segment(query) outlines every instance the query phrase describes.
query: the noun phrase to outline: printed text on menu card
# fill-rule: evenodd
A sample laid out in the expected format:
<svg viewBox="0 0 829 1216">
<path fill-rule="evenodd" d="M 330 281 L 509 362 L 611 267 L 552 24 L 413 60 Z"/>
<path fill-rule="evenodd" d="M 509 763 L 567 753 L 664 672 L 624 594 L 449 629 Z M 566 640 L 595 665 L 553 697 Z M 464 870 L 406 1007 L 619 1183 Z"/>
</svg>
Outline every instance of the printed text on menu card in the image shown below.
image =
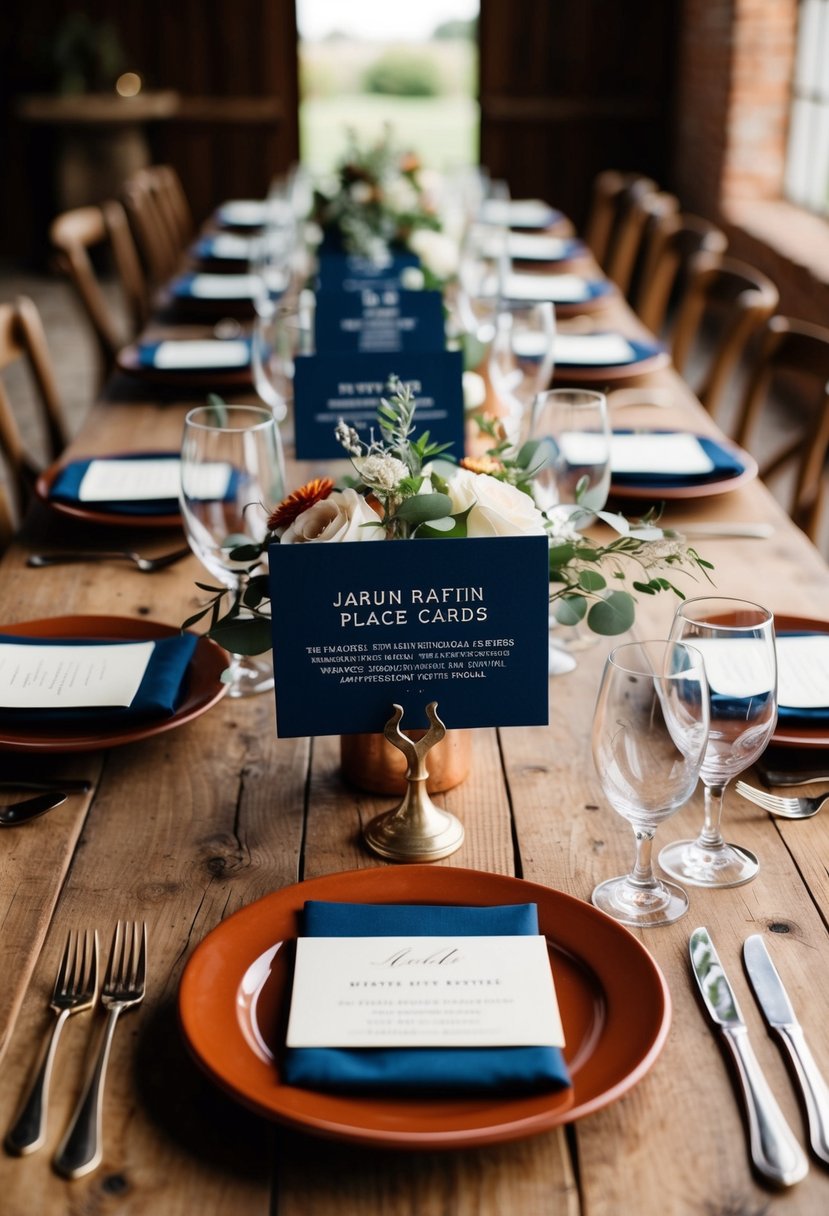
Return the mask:
<svg viewBox="0 0 829 1216">
<path fill-rule="evenodd" d="M 151 642 L 93 645 L 30 644 L 7 642 L 0 643 L 0 706 L 13 709 L 70 709 L 108 706 L 125 707 L 130 705 L 139 689 L 155 644 Z"/>
</svg>

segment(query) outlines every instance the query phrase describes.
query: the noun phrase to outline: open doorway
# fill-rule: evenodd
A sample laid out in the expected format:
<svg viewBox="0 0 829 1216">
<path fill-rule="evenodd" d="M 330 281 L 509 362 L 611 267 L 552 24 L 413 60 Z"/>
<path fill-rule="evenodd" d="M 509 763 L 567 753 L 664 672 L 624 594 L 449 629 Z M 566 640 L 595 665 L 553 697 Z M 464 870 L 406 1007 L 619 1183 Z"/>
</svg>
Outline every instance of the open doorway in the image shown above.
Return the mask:
<svg viewBox="0 0 829 1216">
<path fill-rule="evenodd" d="M 378 5 L 374 0 L 296 0 L 300 76 L 300 145 L 302 162 L 314 173 L 328 173 L 342 154 L 347 129 L 355 131 L 361 144 L 380 136 L 386 123 L 391 126 L 395 144 L 418 153 L 424 163 L 437 170 L 479 162 L 479 133 L 477 27 L 479 0 L 420 0 L 412 6 Z"/>
</svg>

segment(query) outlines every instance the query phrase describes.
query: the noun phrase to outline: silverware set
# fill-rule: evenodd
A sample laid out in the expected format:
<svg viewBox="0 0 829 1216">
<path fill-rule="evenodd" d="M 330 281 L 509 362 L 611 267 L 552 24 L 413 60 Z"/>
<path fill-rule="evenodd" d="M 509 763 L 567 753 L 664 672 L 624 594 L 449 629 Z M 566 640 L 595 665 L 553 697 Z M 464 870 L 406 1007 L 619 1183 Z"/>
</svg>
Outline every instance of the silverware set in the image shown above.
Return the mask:
<svg viewBox="0 0 829 1216">
<path fill-rule="evenodd" d="M 102 1103 L 107 1067 L 115 1029 L 121 1014 L 143 1001 L 146 983 L 147 931 L 146 923 L 118 921 L 113 935 L 106 971 L 100 993 L 100 1004 L 107 1016 L 75 1110 L 53 1160 L 54 1168 L 66 1178 L 79 1178 L 95 1169 L 102 1159 Z M 53 1067 L 62 1030 L 67 1020 L 75 1014 L 94 1009 L 98 1002 L 99 945 L 97 931 L 87 929 L 82 933 L 70 931 L 58 971 L 49 1007 L 56 1015 L 56 1021 L 45 1041 L 19 1110 L 4 1142 L 7 1151 L 17 1155 L 27 1155 L 39 1149 L 46 1141 L 48 1097 Z"/>
<path fill-rule="evenodd" d="M 32 780 L 10 780 L 0 780 L 0 789 L 38 791 L 35 796 L 20 800 L 0 807 L 0 828 L 19 826 L 64 803 L 71 793 L 88 792 L 92 787 L 92 782 L 84 779 Z"/>
<path fill-rule="evenodd" d="M 131 550 L 107 551 L 66 550 L 47 553 L 33 553 L 27 558 L 26 566 L 40 568 L 61 564 L 121 560 L 130 561 L 140 572 L 152 573 L 168 567 L 191 555 L 192 551 L 189 546 L 150 558 Z"/>
<path fill-rule="evenodd" d="M 777 1186 L 786 1187 L 801 1181 L 808 1173 L 808 1160 L 789 1126 L 771 1090 L 754 1053 L 740 1008 L 707 929 L 699 926 L 691 935 L 689 945 L 691 966 L 708 1015 L 731 1056 L 746 1117 L 751 1161 L 760 1175 Z M 811 1151 L 822 1164 L 829 1165 L 829 1089 L 809 1049 L 794 1010 L 762 936 L 752 934 L 743 944 L 743 960 L 751 986 L 770 1031 L 777 1037 L 786 1056 L 803 1105 Z"/>
<path fill-rule="evenodd" d="M 758 789 L 742 781 L 737 781 L 735 787 L 741 796 L 764 809 L 774 816 L 791 819 L 808 819 L 817 814 L 829 801 L 829 794 L 814 796 L 782 796 Z"/>
</svg>

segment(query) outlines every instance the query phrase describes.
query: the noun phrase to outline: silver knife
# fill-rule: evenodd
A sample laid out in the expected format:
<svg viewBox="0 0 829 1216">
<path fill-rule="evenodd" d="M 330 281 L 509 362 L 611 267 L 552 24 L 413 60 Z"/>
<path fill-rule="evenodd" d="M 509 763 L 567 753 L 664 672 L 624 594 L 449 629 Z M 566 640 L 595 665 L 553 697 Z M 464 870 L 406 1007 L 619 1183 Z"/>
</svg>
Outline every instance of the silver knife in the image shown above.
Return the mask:
<svg viewBox="0 0 829 1216">
<path fill-rule="evenodd" d="M 746 939 L 743 948 L 744 962 L 753 990 L 770 1030 L 776 1034 L 789 1057 L 799 1084 L 806 1112 L 810 1144 L 813 1152 L 824 1164 L 829 1164 L 829 1089 L 810 1051 L 787 994 L 761 935 L 752 935 Z"/>
<path fill-rule="evenodd" d="M 700 927 L 692 932 L 689 944 L 691 966 L 708 1013 L 711 1019 L 720 1030 L 735 1064 L 748 1123 L 750 1155 L 755 1168 L 766 1179 L 779 1186 L 790 1186 L 802 1180 L 808 1172 L 808 1159 L 795 1138 L 766 1081 L 749 1041 L 747 1029 L 732 989 L 706 928 Z"/>
</svg>

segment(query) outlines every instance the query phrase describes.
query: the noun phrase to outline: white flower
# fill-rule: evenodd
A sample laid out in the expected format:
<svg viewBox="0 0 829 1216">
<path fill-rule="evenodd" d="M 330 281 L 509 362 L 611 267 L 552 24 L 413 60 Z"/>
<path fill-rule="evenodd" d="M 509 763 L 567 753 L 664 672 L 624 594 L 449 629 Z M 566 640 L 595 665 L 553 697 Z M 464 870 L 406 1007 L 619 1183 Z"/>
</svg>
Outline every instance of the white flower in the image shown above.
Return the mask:
<svg viewBox="0 0 829 1216">
<path fill-rule="evenodd" d="M 401 271 L 400 278 L 401 287 L 407 290 L 420 290 L 424 289 L 425 277 L 423 272 L 419 267 L 413 266 L 407 266 Z"/>
<path fill-rule="evenodd" d="M 401 176 L 392 179 L 385 183 L 383 189 L 383 202 L 391 210 L 399 214 L 405 214 L 417 211 L 419 206 L 419 198 L 417 190 L 408 178 Z"/>
<path fill-rule="evenodd" d="M 385 531 L 379 525 L 379 518 L 360 494 L 350 487 L 316 503 L 297 517 L 285 530 L 281 537 L 281 543 L 336 542 L 385 539 Z M 363 524 L 376 525 L 364 527 Z"/>
<path fill-rule="evenodd" d="M 472 371 L 464 371 L 462 375 L 462 383 L 464 410 L 468 412 L 477 410 L 484 405 L 487 393 L 486 384 L 483 378 L 479 373 Z"/>
<path fill-rule="evenodd" d="M 367 182 L 361 181 L 356 181 L 350 187 L 349 191 L 353 202 L 359 205 L 363 205 L 371 201 L 374 192 L 372 187 Z"/>
<path fill-rule="evenodd" d="M 459 266 L 459 251 L 457 243 L 445 234 L 426 228 L 418 228 L 409 236 L 408 246 L 419 258 L 426 270 L 442 281 L 450 279 L 457 274 Z"/>
<path fill-rule="evenodd" d="M 400 482 L 409 475 L 409 468 L 401 461 L 392 455 L 386 453 L 369 455 L 353 462 L 358 473 L 365 484 L 379 491 L 390 492 L 396 489 Z"/>
<path fill-rule="evenodd" d="M 452 513 L 457 514 L 471 507 L 467 520 L 467 536 L 472 537 L 527 535 L 546 535 L 543 517 L 528 494 L 487 474 L 478 474 L 460 468 L 448 482 L 448 491 L 452 504 Z"/>
</svg>

